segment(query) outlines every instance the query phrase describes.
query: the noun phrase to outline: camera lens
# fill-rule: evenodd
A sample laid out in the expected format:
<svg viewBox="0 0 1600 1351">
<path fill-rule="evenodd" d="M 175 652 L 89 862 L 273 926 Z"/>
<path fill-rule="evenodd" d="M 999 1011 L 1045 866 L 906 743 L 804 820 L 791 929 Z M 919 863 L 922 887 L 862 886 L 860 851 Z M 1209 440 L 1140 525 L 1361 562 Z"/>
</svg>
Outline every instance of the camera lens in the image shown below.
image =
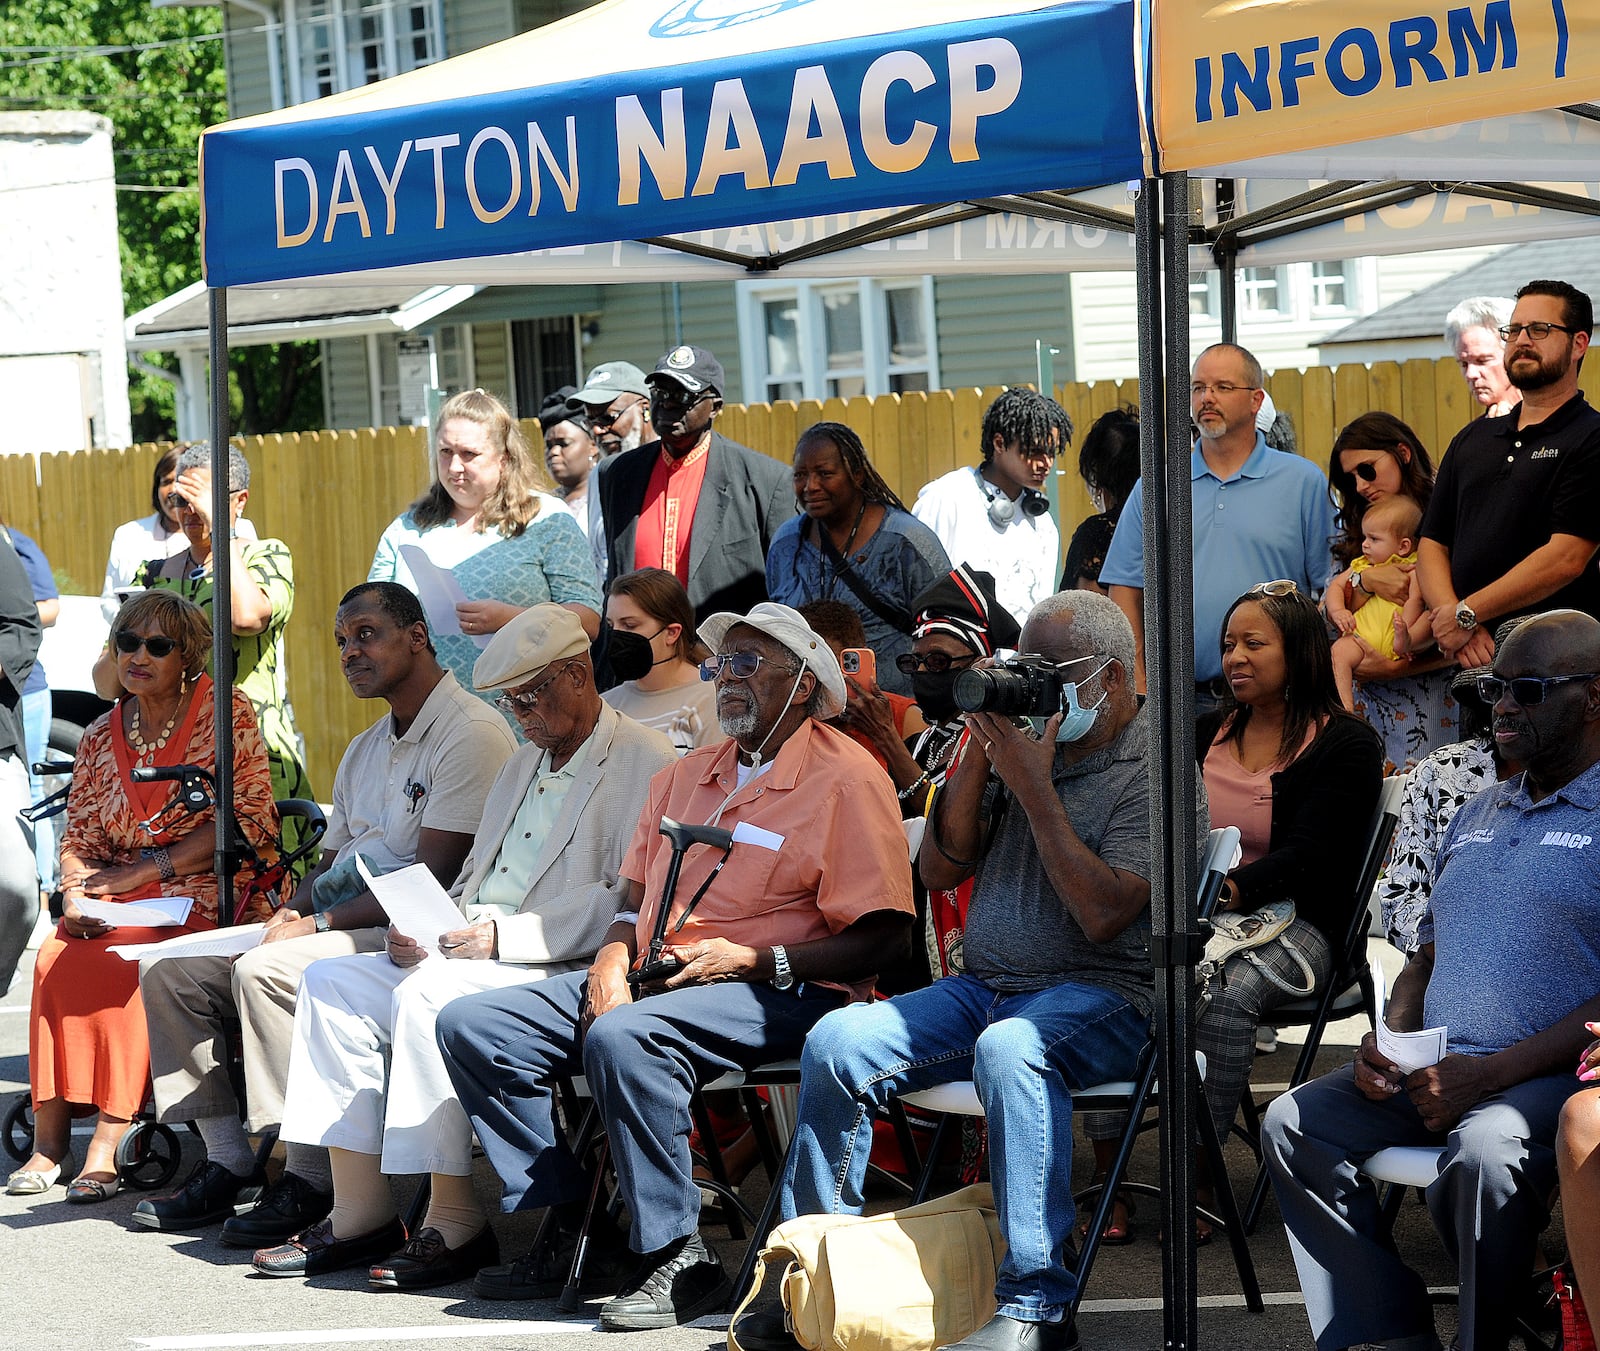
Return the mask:
<svg viewBox="0 0 1600 1351">
<path fill-rule="evenodd" d="M 957 706 L 967 712 L 988 712 L 1008 716 L 1029 714 L 1035 698 L 1033 683 L 1025 674 L 999 668 L 963 670 L 954 683 L 952 693 Z"/>
</svg>

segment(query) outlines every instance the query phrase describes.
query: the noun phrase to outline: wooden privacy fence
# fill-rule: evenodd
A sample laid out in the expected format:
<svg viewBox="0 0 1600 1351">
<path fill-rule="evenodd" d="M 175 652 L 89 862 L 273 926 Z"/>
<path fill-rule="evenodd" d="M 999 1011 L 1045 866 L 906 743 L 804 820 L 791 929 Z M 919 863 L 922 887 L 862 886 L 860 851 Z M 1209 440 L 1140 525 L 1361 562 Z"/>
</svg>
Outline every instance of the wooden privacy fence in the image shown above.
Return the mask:
<svg viewBox="0 0 1600 1351">
<path fill-rule="evenodd" d="M 327 801 L 336 765 L 350 739 L 382 711 L 353 697 L 340 674 L 331 635 L 332 616 L 342 592 L 366 577 L 380 532 L 428 481 L 425 432 L 415 427 L 243 437 L 239 442 L 253 470 L 247 513 L 262 536 L 284 539 L 295 558 L 296 600 L 287 639 L 290 688 L 315 790 Z M 859 431 L 880 471 L 909 506 L 922 484 L 953 468 L 978 462 L 982 413 L 1001 387 L 766 405 L 728 406 L 717 424 L 724 435 L 786 462 L 800 431 L 818 420 L 842 421 Z M 41 543 L 65 590 L 98 593 L 113 529 L 131 517 L 148 514 L 150 478 L 160 447 L 41 456 L 0 456 L 0 500 L 6 520 Z M 1452 360 L 1281 370 L 1267 379 L 1273 400 L 1295 420 L 1300 451 L 1323 467 L 1336 429 L 1365 411 L 1390 410 L 1411 425 L 1434 458 L 1477 409 Z M 1065 385 L 1056 392 L 1076 426 L 1078 444 L 1096 416 L 1122 403 L 1137 403 L 1136 381 Z M 1064 541 L 1091 509 L 1070 450 L 1059 466 Z M 1590 363 L 1584 383 L 1597 403 L 1600 363 Z M 533 445 L 541 444 L 537 422 L 523 423 Z"/>
</svg>

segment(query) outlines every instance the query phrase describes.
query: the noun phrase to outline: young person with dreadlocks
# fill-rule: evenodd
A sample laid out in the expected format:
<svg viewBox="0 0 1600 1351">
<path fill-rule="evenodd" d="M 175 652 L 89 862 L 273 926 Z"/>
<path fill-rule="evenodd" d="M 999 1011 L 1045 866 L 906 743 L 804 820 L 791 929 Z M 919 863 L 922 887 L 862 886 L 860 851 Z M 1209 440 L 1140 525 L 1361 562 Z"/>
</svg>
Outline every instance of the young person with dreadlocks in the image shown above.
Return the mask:
<svg viewBox="0 0 1600 1351">
<path fill-rule="evenodd" d="M 803 431 L 793 454 L 793 489 L 801 514 L 780 527 L 766 555 L 766 583 L 770 598 L 796 608 L 817 600 L 840 600 L 858 612 L 876 660 L 879 687 L 900 694 L 910 694 L 910 678 L 899 670 L 895 661 L 912 648 L 912 602 L 928 585 L 951 569 L 949 559 L 935 534 L 911 515 L 869 461 L 860 437 L 843 423 L 820 422 Z"/>
<path fill-rule="evenodd" d="M 981 434 L 982 464 L 953 471 L 923 486 L 912 509 L 915 516 L 936 533 L 951 558 L 994 576 L 997 598 L 1021 625 L 1035 604 L 1055 591 L 1059 565 L 1059 536 L 1043 488 L 1054 461 L 1070 444 L 1074 426 L 1064 409 L 1053 399 L 1025 387 L 1012 387 L 995 399 L 984 415 Z"/>
</svg>

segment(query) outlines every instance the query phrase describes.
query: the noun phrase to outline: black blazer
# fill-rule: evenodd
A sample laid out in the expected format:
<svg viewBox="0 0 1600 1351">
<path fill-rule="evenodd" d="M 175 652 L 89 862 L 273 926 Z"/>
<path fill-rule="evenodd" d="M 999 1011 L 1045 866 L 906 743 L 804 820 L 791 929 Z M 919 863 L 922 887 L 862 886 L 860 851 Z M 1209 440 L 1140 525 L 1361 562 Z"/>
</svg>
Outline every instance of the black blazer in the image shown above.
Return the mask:
<svg viewBox="0 0 1600 1351">
<path fill-rule="evenodd" d="M 1269 853 L 1229 874 L 1239 890 L 1242 910 L 1250 911 L 1277 899 L 1293 899 L 1298 916 L 1313 924 L 1328 940 L 1338 962 L 1354 905 L 1367 900 L 1353 896 L 1361 863 L 1361 846 L 1377 806 L 1383 778 L 1384 753 L 1381 738 L 1364 720 L 1342 711 L 1331 718 L 1318 737 L 1294 762 L 1271 777 L 1273 792 Z M 1197 758 L 1202 765 L 1225 715 L 1214 712 L 1197 721 Z"/>
<path fill-rule="evenodd" d="M 744 614 L 755 604 L 767 599 L 765 564 L 767 551 L 779 527 L 797 512 L 790 467 L 713 432 L 703 484 L 693 517 L 687 590 L 699 623 L 717 610 Z M 638 520 L 661 443 L 657 440 L 604 461 L 597 490 L 608 557 L 606 584 L 632 569 Z"/>
<path fill-rule="evenodd" d="M 7 533 L 0 526 L 0 757 L 14 754 L 25 766 L 27 762 L 20 705 L 22 690 L 35 664 L 42 637 L 42 629 L 31 585 Z"/>
</svg>

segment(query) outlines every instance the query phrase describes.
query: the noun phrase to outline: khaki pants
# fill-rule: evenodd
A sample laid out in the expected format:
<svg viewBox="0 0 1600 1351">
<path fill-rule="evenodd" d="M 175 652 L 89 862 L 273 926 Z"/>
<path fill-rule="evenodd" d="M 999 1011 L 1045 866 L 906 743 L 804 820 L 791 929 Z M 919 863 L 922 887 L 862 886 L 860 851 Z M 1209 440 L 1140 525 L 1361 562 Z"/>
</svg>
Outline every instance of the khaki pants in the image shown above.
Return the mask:
<svg viewBox="0 0 1600 1351">
<path fill-rule="evenodd" d="M 167 1123 L 214 1118 L 239 1112 L 229 1075 L 226 1019 L 240 1022 L 249 1129 L 255 1133 L 280 1124 L 293 1037 L 294 1008 L 301 976 L 310 964 L 321 959 L 384 949 L 386 929 L 374 927 L 317 934 L 263 945 L 237 958 L 205 957 L 140 962 L 140 985 L 150 1034 L 152 1075 L 158 1119 Z"/>
</svg>

